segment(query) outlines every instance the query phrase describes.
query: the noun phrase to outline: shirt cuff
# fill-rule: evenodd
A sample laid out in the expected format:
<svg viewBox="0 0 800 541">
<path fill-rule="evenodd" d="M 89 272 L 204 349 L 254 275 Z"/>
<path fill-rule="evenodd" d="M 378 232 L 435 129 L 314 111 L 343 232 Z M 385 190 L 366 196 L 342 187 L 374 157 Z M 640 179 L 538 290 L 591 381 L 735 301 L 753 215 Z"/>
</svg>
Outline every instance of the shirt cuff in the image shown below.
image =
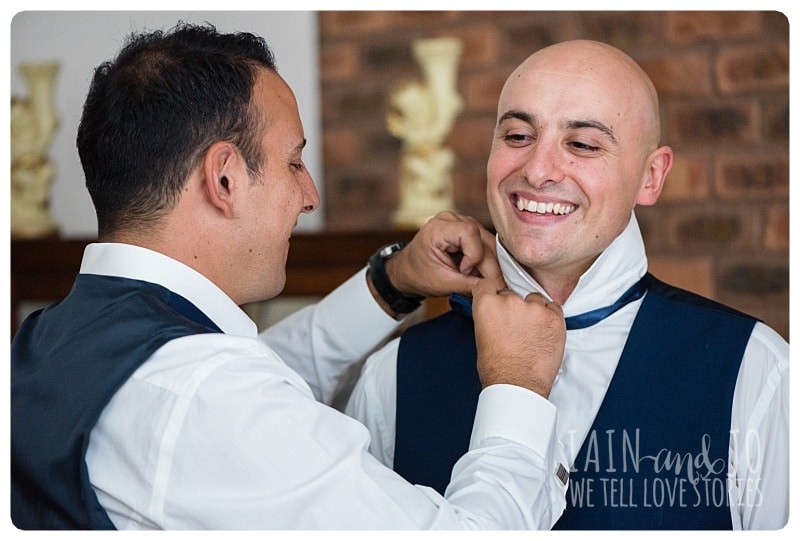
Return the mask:
<svg viewBox="0 0 800 541">
<path fill-rule="evenodd" d="M 505 384 L 496 384 L 484 388 L 479 397 L 470 445 L 470 449 L 480 447 L 484 441 L 490 438 L 501 438 L 519 443 L 531 449 L 542 457 L 547 457 L 551 441 L 554 437 L 557 408 L 542 396 L 518 386 Z"/>
</svg>

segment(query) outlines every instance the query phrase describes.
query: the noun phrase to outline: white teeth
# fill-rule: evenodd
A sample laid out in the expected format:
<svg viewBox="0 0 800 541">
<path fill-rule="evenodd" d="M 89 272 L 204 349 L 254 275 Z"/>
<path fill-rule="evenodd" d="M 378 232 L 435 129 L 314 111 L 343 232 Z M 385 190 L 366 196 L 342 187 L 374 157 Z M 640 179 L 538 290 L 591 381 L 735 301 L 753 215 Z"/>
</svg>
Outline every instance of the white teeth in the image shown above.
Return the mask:
<svg viewBox="0 0 800 541">
<path fill-rule="evenodd" d="M 558 215 L 565 215 L 575 211 L 575 206 L 570 204 L 537 202 L 532 200 L 527 200 L 520 197 L 517 197 L 516 205 L 519 211 L 525 210 L 529 212 L 543 214 L 551 213 Z"/>
</svg>

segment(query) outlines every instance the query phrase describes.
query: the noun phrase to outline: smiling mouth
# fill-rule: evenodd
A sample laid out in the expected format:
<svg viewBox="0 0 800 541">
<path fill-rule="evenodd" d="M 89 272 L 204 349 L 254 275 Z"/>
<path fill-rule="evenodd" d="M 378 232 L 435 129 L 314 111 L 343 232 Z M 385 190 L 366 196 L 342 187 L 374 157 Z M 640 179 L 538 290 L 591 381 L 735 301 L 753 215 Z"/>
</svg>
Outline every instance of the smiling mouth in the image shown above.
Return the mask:
<svg viewBox="0 0 800 541">
<path fill-rule="evenodd" d="M 566 215 L 572 213 L 576 208 L 576 206 L 568 203 L 538 202 L 534 200 L 529 200 L 516 195 L 516 200 L 515 204 L 518 210 L 532 213 L 541 214 Z"/>
</svg>

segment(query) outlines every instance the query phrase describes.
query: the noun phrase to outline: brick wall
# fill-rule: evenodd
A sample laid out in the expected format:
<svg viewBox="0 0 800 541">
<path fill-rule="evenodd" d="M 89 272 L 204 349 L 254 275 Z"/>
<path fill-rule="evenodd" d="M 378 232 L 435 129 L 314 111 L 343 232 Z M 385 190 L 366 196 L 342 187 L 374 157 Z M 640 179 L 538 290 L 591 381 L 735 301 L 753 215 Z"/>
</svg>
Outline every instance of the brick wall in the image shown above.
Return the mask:
<svg viewBox="0 0 800 541">
<path fill-rule="evenodd" d="M 601 40 L 621 48 L 638 61 L 654 81 L 661 98 L 664 143 L 675 148 L 676 161 L 658 205 L 638 210 L 653 273 L 666 280 L 759 316 L 788 339 L 789 289 L 789 24 L 780 12 L 449 12 L 334 11 L 320 13 L 322 99 L 326 224 L 330 230 L 390 229 L 392 212 L 397 204 L 397 175 L 400 144 L 385 128 L 387 99 L 395 84 L 423 77 L 410 49 L 414 39 L 453 35 L 462 41 L 463 51 L 459 66 L 459 89 L 465 104 L 447 142 L 458 156 L 453 175 L 456 208 L 490 225 L 485 200 L 485 168 L 500 88 L 511 70 L 536 49 L 564 39 L 585 38 Z"/>
</svg>

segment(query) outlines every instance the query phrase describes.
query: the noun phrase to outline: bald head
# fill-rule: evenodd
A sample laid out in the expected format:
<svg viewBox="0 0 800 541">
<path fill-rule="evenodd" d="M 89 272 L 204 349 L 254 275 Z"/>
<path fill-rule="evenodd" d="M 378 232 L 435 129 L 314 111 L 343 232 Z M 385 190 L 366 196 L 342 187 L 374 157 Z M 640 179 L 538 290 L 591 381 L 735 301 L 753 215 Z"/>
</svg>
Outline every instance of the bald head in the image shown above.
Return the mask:
<svg viewBox="0 0 800 541">
<path fill-rule="evenodd" d="M 500 96 L 497 122 L 487 167 L 487 202 L 501 244 L 558 302 L 564 302 L 584 272 L 628 225 L 635 205 L 655 205 L 672 162 L 672 149 L 659 145 L 660 131 L 658 99 L 653 84 L 640 67 L 629 57 L 614 47 L 593 41 L 581 40 L 560 43 L 543 49 L 528 57 L 508 78 Z"/>
<path fill-rule="evenodd" d="M 516 68 L 508 78 L 501 94 L 498 117 L 504 114 L 504 108 L 508 107 L 507 99 L 533 78 L 548 84 L 549 79 L 556 85 L 560 80 L 574 92 L 582 92 L 587 108 L 601 103 L 616 109 L 615 113 L 620 120 L 614 122 L 618 127 L 622 121 L 630 123 L 645 152 L 649 152 L 658 146 L 660 138 L 660 123 L 658 97 L 654 85 L 648 76 L 635 61 L 622 51 L 605 43 L 588 40 L 574 40 L 558 43 L 535 52 Z"/>
</svg>

